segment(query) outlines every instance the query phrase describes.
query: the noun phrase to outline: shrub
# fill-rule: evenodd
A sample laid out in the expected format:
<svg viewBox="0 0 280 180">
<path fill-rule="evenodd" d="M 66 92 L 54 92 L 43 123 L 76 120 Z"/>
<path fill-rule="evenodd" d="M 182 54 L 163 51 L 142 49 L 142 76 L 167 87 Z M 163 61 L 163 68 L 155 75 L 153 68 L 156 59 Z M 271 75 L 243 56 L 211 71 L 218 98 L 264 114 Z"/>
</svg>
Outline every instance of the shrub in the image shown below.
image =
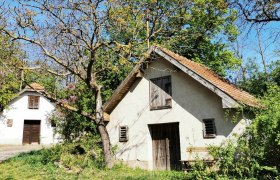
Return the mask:
<svg viewBox="0 0 280 180">
<path fill-rule="evenodd" d="M 49 149 L 45 149 L 39 152 L 42 154 L 41 161 L 43 164 L 54 163 L 61 167 L 71 170 L 76 171 L 80 171 L 87 167 L 93 167 L 100 168 L 104 166 L 103 158 L 102 153 L 102 149 L 100 145 L 99 138 L 95 136 L 83 136 L 78 140 L 72 143 L 68 142 L 56 145 L 53 147 Z"/>
<path fill-rule="evenodd" d="M 280 131 L 280 86 L 270 86 L 267 92 L 263 98 L 264 107 L 259 109 L 255 110 L 256 116 L 251 125 L 246 130 L 246 132 L 235 141 L 227 141 L 219 147 L 211 147 L 210 152 L 214 157 L 218 159 L 219 171 L 220 174 L 234 177 L 245 178 L 254 178 L 256 177 L 266 179 L 272 179 L 279 178 L 280 166 L 279 160 L 280 154 L 280 141 L 279 137 Z"/>
</svg>

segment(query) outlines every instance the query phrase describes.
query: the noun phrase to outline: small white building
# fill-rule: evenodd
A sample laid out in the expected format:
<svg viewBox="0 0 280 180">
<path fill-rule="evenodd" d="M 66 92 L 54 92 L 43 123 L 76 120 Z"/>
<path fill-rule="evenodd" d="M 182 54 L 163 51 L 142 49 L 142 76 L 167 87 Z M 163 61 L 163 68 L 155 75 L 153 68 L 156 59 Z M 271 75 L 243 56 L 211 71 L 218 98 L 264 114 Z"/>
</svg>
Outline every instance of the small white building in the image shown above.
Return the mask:
<svg viewBox="0 0 280 180">
<path fill-rule="evenodd" d="M 220 77 L 208 68 L 198 63 L 191 61 L 168 50 L 158 46 L 153 46 L 128 76 L 116 90 L 109 101 L 104 106 L 104 112 L 109 114 L 109 121 L 107 127 L 111 142 L 113 146 L 117 145 L 116 158 L 122 161 L 132 167 L 140 167 L 146 169 L 179 169 L 182 161 L 193 161 L 197 155 L 204 160 L 211 158 L 207 153 L 207 145 L 218 145 L 224 140 L 230 137 L 234 134 L 240 134 L 246 125 L 248 117 L 241 107 L 247 106 L 251 106 L 255 107 L 259 106 L 258 101 L 248 93 L 238 88 L 224 79 Z"/>
<path fill-rule="evenodd" d="M 58 139 L 54 132 L 54 125 L 49 121 L 49 117 L 51 113 L 54 109 L 55 105 L 39 93 L 35 91 L 44 91 L 44 88 L 40 85 L 36 83 L 32 83 L 29 88 L 28 86 L 20 92 L 18 94 L 15 98 L 11 100 L 6 109 L 0 112 L 0 144 L 18 145 L 23 144 L 36 144 L 47 145 L 57 143 Z"/>
</svg>

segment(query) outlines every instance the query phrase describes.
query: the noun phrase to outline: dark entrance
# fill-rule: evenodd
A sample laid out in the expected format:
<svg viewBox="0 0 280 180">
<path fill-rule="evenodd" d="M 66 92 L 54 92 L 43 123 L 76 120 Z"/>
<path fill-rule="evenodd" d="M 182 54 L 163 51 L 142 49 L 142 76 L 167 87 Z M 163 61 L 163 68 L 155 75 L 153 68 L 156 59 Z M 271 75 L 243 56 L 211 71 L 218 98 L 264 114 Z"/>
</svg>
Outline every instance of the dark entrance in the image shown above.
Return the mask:
<svg viewBox="0 0 280 180">
<path fill-rule="evenodd" d="M 35 143 L 40 144 L 40 125 L 41 121 L 39 120 L 24 120 L 23 137 L 23 144 L 31 144 Z"/>
<path fill-rule="evenodd" d="M 179 127 L 179 123 L 168 123 L 166 124 L 157 124 L 149 125 L 151 133 L 152 140 L 153 156 L 153 165 L 154 169 L 161 170 L 174 170 L 181 169 L 180 160 L 180 148 Z"/>
</svg>

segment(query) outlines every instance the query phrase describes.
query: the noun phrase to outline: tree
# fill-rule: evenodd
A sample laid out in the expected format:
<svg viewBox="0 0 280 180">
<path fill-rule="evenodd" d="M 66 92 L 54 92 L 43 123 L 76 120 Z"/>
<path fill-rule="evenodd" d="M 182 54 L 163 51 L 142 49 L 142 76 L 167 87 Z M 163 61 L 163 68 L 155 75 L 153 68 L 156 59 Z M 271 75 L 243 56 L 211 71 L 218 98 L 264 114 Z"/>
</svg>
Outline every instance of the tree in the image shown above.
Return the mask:
<svg viewBox="0 0 280 180">
<path fill-rule="evenodd" d="M 280 21 L 280 4 L 278 0 L 233 0 L 232 4 L 239 9 L 243 16 L 244 16 L 245 20 L 254 23 L 263 23 Z"/>
<path fill-rule="evenodd" d="M 235 58 L 232 52 L 227 49 L 227 41 L 234 41 L 238 32 L 234 23 L 236 19 L 236 11 L 229 9 L 228 5 L 228 1 L 224 0 L 207 1 L 193 0 L 177 0 L 173 1 L 157 0 L 132 1 L 122 0 L 116 0 L 112 5 L 109 12 L 110 18 L 108 21 L 112 28 L 110 30 L 112 38 L 131 45 L 132 56 L 137 56 L 131 59 L 136 58 L 146 50 L 147 44 L 155 43 L 163 46 L 188 58 L 206 65 L 221 75 L 225 75 L 226 70 L 236 68 L 240 63 L 239 59 Z"/>
<path fill-rule="evenodd" d="M 91 108 L 83 109 L 83 107 L 75 107 L 64 101 L 60 100 L 49 94 L 43 94 L 48 98 L 56 102 L 59 106 L 78 113 L 92 120 L 96 125 L 101 138 L 106 166 L 111 168 L 113 164 L 111 147 L 109 137 L 104 122 L 104 116 L 102 108 L 102 85 L 101 81 L 104 72 L 114 70 L 115 66 L 114 61 L 111 61 L 113 55 L 106 53 L 112 50 L 110 49 L 119 50 L 126 48 L 126 46 L 110 40 L 106 31 L 106 23 L 108 13 L 107 2 L 102 0 L 88 1 L 52 1 L 51 3 L 47 0 L 39 0 L 27 1 L 18 1 L 16 7 L 7 9 L 7 5 L 2 7 L 3 9 L 1 18 L 3 24 L 1 30 L 3 32 L 13 39 L 29 45 L 33 49 L 32 54 L 38 51 L 38 55 L 45 64 L 54 64 L 60 68 L 52 69 L 51 74 L 61 75 L 70 74 L 76 80 L 78 80 L 85 85 L 87 91 L 94 96 L 94 104 Z"/>
<path fill-rule="evenodd" d="M 2 34 L 0 34 L 0 87 L 0 112 L 15 95 L 21 88 L 22 86 L 21 76 L 22 76 L 21 70 L 16 67 L 21 66 L 22 66 L 23 62 L 19 59 L 22 55 L 22 53 L 19 49 L 17 43 L 11 41 L 9 37 Z"/>
</svg>

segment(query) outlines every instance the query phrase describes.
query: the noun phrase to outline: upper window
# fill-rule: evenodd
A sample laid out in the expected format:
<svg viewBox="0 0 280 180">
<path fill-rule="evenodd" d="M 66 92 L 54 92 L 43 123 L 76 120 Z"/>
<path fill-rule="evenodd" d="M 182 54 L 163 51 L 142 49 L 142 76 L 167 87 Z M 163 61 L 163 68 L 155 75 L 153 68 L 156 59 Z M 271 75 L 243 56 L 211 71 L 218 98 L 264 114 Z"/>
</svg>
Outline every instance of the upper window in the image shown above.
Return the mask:
<svg viewBox="0 0 280 180">
<path fill-rule="evenodd" d="M 28 108 L 31 109 L 39 109 L 39 104 L 40 96 L 28 96 Z"/>
<path fill-rule="evenodd" d="M 172 99 L 171 95 L 172 95 L 171 76 L 164 76 L 166 77 L 155 78 L 150 80 L 150 109 L 153 110 L 160 109 L 171 108 L 172 106 Z"/>
<path fill-rule="evenodd" d="M 216 130 L 215 123 L 214 119 L 203 119 L 203 132 L 204 138 L 215 138 L 216 136 Z"/>
</svg>

